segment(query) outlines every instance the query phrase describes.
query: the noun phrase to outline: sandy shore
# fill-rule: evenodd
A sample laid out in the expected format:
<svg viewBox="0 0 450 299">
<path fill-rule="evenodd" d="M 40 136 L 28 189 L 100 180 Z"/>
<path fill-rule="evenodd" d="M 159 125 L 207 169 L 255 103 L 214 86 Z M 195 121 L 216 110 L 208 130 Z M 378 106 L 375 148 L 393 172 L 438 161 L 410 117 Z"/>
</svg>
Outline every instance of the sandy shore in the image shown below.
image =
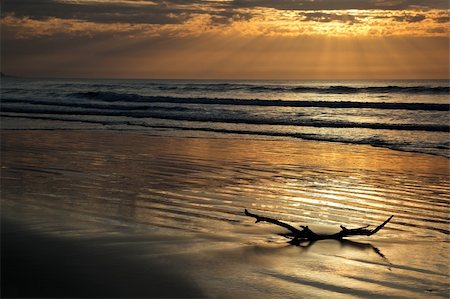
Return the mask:
<svg viewBox="0 0 450 299">
<path fill-rule="evenodd" d="M 146 136 L 132 133 L 72 131 L 3 131 L 1 148 L 2 160 L 2 297 L 45 297 L 278 298 L 381 298 L 447 298 L 449 293 L 448 213 L 450 189 L 448 185 L 449 167 L 448 159 L 434 156 L 400 152 L 369 147 L 316 142 L 162 137 Z M 308 247 L 287 246 L 283 238 L 275 234 L 283 230 L 264 224 L 257 224 L 242 215 L 243 207 L 293 223 L 307 224 L 320 229 L 331 229 L 343 224 L 350 226 L 365 224 L 377 225 L 389 215 L 394 214 L 394 220 L 375 236 L 346 242 L 322 241 Z"/>
</svg>

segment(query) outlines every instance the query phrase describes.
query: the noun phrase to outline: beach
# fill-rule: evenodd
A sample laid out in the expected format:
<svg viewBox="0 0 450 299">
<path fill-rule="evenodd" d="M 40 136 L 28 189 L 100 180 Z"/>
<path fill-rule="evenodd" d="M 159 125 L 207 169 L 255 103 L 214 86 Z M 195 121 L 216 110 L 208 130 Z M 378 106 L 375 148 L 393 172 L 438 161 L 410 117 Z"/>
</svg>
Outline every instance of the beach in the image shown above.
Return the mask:
<svg viewBox="0 0 450 299">
<path fill-rule="evenodd" d="M 351 1 L 321 0 L 238 0 L 176 1 L 158 0 L 3 0 L 1 4 L 0 139 L 0 189 L 1 279 L 0 298 L 174 298 L 263 299 L 450 298 L 450 22 L 448 1 L 365 0 Z"/>
<path fill-rule="evenodd" d="M 362 145 L 277 138 L 262 140 L 231 134 L 226 138 L 170 136 L 151 136 L 141 132 L 85 130 L 5 130 L 1 130 L 2 269 L 2 297 L 99 297 L 208 298 L 447 298 L 449 294 L 449 164 L 447 158 L 428 154 L 404 152 Z M 343 225 L 350 228 L 365 225 L 377 226 L 390 216 L 395 216 L 381 231 L 371 237 L 356 237 L 346 241 L 326 240 L 303 246 L 292 246 L 280 235 L 282 228 L 266 223 L 256 223 L 242 212 L 246 208 L 253 212 L 297 225 L 308 225 L 315 230 L 332 231 Z"/>
</svg>

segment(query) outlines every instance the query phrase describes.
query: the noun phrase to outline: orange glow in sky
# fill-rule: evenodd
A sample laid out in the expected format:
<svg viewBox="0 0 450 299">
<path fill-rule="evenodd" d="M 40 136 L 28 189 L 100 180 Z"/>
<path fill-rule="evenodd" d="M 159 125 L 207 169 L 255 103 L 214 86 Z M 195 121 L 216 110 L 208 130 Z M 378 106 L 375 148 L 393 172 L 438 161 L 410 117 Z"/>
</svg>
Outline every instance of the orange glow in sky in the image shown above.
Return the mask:
<svg viewBox="0 0 450 299">
<path fill-rule="evenodd" d="M 381 1 L 373 0 L 347 1 L 266 1 L 262 0 L 220 1 L 155 1 L 85 0 L 19 1 L 7 0 L 2 3 L 2 51 L 3 71 L 18 75 L 64 77 L 168 78 L 255 79 L 394 79 L 449 78 L 449 10 L 447 1 Z M 40 5 L 38 11 L 34 5 Z"/>
</svg>

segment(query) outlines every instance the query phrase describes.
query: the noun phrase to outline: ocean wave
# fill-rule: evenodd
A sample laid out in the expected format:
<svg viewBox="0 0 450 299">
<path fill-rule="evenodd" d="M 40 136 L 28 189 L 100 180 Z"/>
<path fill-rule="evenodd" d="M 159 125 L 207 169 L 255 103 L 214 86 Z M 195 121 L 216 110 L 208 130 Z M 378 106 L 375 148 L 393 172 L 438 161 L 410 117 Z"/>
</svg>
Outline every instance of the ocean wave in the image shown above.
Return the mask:
<svg viewBox="0 0 450 299">
<path fill-rule="evenodd" d="M 420 110 L 439 111 L 450 111 L 450 104 L 422 103 L 369 102 L 337 101 L 285 101 L 281 100 L 241 99 L 196 97 L 198 98 L 158 96 L 147 96 L 134 94 L 98 91 L 72 93 L 70 96 L 81 98 L 85 98 L 111 102 L 123 101 L 132 102 L 174 103 L 187 104 L 222 105 L 268 106 L 281 107 L 313 107 L 336 108 L 362 108 L 385 109 Z"/>
<path fill-rule="evenodd" d="M 92 103 L 68 102 L 58 101 L 58 102 L 46 100 L 37 100 L 15 99 L 2 99 L 1 102 L 3 104 L 26 104 L 47 106 L 56 107 L 60 107 L 83 108 L 87 109 L 110 110 L 122 110 L 126 111 L 131 110 L 146 110 L 150 109 L 154 110 L 175 111 L 181 112 L 190 110 L 189 108 L 179 107 L 166 107 L 160 106 L 142 105 L 127 105 L 104 103 Z"/>
<path fill-rule="evenodd" d="M 192 84 L 161 84 L 155 87 L 159 90 L 166 91 L 195 91 L 224 92 L 232 90 L 243 90 L 251 88 L 252 86 L 247 84 L 229 83 L 221 83 L 201 84 Z"/>
<path fill-rule="evenodd" d="M 383 130 L 416 131 L 443 132 L 450 132 L 450 125 L 426 124 L 420 124 L 374 123 L 356 122 L 333 120 L 319 120 L 304 118 L 300 119 L 296 118 L 266 117 L 268 116 L 256 116 L 245 114 L 240 115 L 221 113 L 210 114 L 206 113 L 204 114 L 193 111 L 189 113 L 173 113 L 164 108 L 156 110 L 146 109 L 144 110 L 127 108 L 122 110 L 93 108 L 87 109 L 65 106 L 60 107 L 56 106 L 30 106 L 26 107 L 19 105 L 2 105 L 1 112 L 17 113 L 73 115 L 96 116 L 117 116 L 135 118 L 152 118 L 172 120 L 211 123 L 249 124 L 256 125 L 275 125 L 324 128 L 359 128 Z"/>
<path fill-rule="evenodd" d="M 339 86 L 330 86 L 322 88 L 297 87 L 293 89 L 297 92 L 313 92 L 330 94 L 363 93 L 389 93 L 424 94 L 448 94 L 450 91 L 450 86 L 438 86 L 434 87 L 430 86 L 379 86 L 361 87 Z"/>
<path fill-rule="evenodd" d="M 424 85 L 408 86 L 399 86 L 395 85 L 381 86 L 364 86 L 360 87 L 340 85 L 328 86 L 309 86 L 287 85 L 262 85 L 235 83 L 212 83 L 210 84 L 162 84 L 157 86 L 157 89 L 165 91 L 198 91 L 221 92 L 226 92 L 232 90 L 240 90 L 244 92 L 250 92 L 295 93 L 307 93 L 330 94 L 344 94 L 367 93 L 374 94 L 383 93 L 381 94 L 390 93 L 419 94 L 450 94 L 450 86 L 428 86 Z"/>
<path fill-rule="evenodd" d="M 265 92 L 276 93 L 306 93 L 329 94 L 350 94 L 361 93 L 378 94 L 393 93 L 416 94 L 428 94 L 432 95 L 439 94 L 450 94 L 450 86 L 416 85 L 403 86 L 399 85 L 373 86 L 329 85 L 331 86 L 311 85 L 303 85 L 271 84 L 237 83 L 197 83 L 179 82 L 175 83 L 165 82 L 142 82 L 140 87 L 151 87 L 157 90 L 164 91 L 193 92 L 222 92 L 237 91 L 257 93 Z M 95 88 L 104 86 L 100 84 L 91 85 Z"/>
</svg>

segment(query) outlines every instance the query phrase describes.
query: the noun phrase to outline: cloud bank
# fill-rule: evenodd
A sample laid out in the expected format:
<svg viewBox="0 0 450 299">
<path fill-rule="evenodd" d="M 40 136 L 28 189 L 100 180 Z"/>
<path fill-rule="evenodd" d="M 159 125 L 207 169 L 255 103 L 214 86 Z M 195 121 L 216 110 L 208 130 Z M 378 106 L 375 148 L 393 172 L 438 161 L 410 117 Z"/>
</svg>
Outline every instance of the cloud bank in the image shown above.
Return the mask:
<svg viewBox="0 0 450 299">
<path fill-rule="evenodd" d="M 282 67 L 287 77 L 299 77 L 324 75 L 357 77 L 361 74 L 371 77 L 412 77 L 416 76 L 445 77 L 448 71 L 449 10 L 447 1 L 435 0 L 279 0 L 275 1 L 257 0 L 196 0 L 192 1 L 174 0 L 3 0 L 1 16 L 2 66 L 7 72 L 72 76 L 85 76 L 91 72 L 100 76 L 114 76 L 113 71 L 132 77 L 236 77 L 239 73 L 246 78 L 282 77 Z M 314 66 L 303 67 L 318 54 L 334 68 Z M 394 71 L 395 61 L 403 61 L 402 67 Z M 416 69 L 409 67 L 409 63 L 421 64 Z M 372 47 L 382 49 L 384 53 L 373 52 Z M 254 60 L 256 65 L 242 67 Z M 277 54 L 287 59 L 280 62 Z M 430 49 L 421 45 L 426 42 Z M 304 61 L 297 57 L 308 57 Z M 309 41 L 312 46 L 304 45 Z"/>
</svg>

